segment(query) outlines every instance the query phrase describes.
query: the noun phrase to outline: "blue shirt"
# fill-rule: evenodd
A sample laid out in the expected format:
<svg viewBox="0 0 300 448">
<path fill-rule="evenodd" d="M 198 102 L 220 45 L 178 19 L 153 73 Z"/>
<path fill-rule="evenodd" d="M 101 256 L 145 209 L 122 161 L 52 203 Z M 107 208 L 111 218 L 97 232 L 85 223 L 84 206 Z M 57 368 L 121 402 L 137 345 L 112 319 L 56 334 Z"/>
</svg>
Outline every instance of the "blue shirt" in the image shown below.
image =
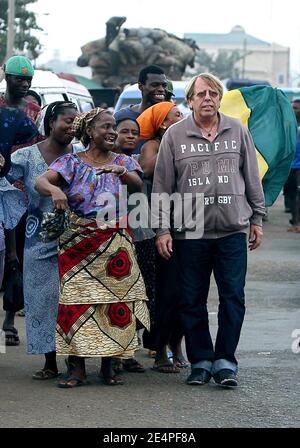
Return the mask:
<svg viewBox="0 0 300 448">
<path fill-rule="evenodd" d="M 25 144 L 30 142 L 39 135 L 37 128 L 29 117 L 22 111 L 15 108 L 7 107 L 0 107 L 0 153 L 5 159 L 5 165 L 3 169 L 0 173 L 0 177 L 5 176 L 9 171 L 11 162 L 10 161 L 11 150 L 13 146 Z"/>
<path fill-rule="evenodd" d="M 300 169 L 300 127 L 298 127 L 297 140 L 296 146 L 296 150 L 293 162 L 291 166 L 291 168 L 296 169 Z"/>
</svg>

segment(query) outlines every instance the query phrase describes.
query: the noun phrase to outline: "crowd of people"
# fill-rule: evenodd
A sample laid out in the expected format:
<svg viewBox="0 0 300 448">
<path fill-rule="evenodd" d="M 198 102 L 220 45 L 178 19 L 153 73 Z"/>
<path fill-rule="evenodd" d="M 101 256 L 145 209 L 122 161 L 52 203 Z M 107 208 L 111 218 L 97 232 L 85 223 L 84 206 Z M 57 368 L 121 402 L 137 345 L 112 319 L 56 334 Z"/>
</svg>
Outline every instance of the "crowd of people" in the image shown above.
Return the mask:
<svg viewBox="0 0 300 448">
<path fill-rule="evenodd" d="M 154 359 L 152 370 L 171 375 L 191 366 L 186 382 L 190 385 L 204 385 L 212 379 L 221 387 L 237 387 L 238 362 L 235 355 L 245 314 L 245 284 L 248 246 L 253 251 L 262 243 L 262 221 L 265 215 L 264 196 L 259 174 L 255 148 L 249 131 L 237 120 L 219 112 L 223 91 L 222 83 L 212 74 L 200 74 L 191 79 L 185 97 L 192 114 L 184 118 L 173 97 L 171 84 L 160 67 L 153 65 L 143 68 L 138 75 L 141 103 L 123 108 L 113 116 L 108 110 L 99 107 L 81 114 L 73 102 L 61 101 L 42 106 L 40 99 L 30 88 L 34 70 L 30 60 L 22 56 L 14 56 L 3 66 L 8 89 L 0 98 L 0 283 L 16 269 L 23 271 L 24 305 L 28 354 L 45 355 L 44 365 L 32 375 L 35 380 L 57 379 L 59 388 L 73 388 L 88 383 L 84 358 L 101 357 L 102 362 L 99 374 L 107 385 L 122 385 L 121 371 L 144 373 L 145 367 L 134 357 L 141 344 Z M 211 273 L 217 282 L 219 298 L 218 329 L 215 345 L 209 330 L 207 304 Z M 293 196 L 290 203 L 294 232 L 300 227 L 299 178 L 299 153 L 291 177 Z M 14 319 L 16 311 L 7 309 L 3 325 L 7 345 L 18 345 L 20 341 Z M 65 357 L 67 373 L 61 378 L 57 364 L 57 354 Z M 187 360 L 183 350 L 183 337 L 186 346 Z M 175 198 L 161 203 L 165 196 Z M 294 107 L 299 114 L 299 101 Z"/>
</svg>

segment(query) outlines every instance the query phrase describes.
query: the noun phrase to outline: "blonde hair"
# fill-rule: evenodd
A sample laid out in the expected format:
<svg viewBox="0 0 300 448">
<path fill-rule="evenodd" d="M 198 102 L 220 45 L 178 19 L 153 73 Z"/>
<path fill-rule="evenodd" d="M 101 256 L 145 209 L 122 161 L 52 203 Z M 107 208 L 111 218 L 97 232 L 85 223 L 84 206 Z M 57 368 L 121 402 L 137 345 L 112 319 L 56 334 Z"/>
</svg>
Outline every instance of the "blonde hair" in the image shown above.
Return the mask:
<svg viewBox="0 0 300 448">
<path fill-rule="evenodd" d="M 215 76 L 209 73 L 202 73 L 193 77 L 190 81 L 185 90 L 186 100 L 188 101 L 192 99 L 194 94 L 194 90 L 195 84 L 198 78 L 200 78 L 204 80 L 210 87 L 214 88 L 218 91 L 220 98 L 221 99 L 222 99 L 223 93 L 223 86 L 220 80 Z"/>
</svg>

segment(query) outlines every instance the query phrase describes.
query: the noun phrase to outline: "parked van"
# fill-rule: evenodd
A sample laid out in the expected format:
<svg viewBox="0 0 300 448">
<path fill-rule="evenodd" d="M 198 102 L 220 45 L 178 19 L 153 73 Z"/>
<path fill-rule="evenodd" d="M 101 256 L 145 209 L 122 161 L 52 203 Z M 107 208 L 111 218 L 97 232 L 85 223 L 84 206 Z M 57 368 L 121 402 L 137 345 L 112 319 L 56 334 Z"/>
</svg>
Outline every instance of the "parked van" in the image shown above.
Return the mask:
<svg viewBox="0 0 300 448">
<path fill-rule="evenodd" d="M 92 109 L 94 105 L 92 97 L 88 90 L 82 85 L 78 83 L 59 78 L 56 74 L 50 71 L 39 70 L 35 70 L 30 89 L 35 91 L 40 95 L 42 102 L 42 107 L 54 101 L 71 101 L 76 104 L 80 112 L 87 112 Z M 6 88 L 6 83 L 5 79 L 0 84 L 0 92 L 4 92 Z"/>
</svg>

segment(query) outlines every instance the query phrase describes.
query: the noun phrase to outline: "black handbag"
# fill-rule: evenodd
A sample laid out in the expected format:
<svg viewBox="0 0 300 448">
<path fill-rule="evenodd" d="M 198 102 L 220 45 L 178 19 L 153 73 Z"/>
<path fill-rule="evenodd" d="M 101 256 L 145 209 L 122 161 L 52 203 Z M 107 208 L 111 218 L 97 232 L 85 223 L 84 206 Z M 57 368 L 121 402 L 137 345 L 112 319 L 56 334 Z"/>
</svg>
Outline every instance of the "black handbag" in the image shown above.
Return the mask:
<svg viewBox="0 0 300 448">
<path fill-rule="evenodd" d="M 24 308 L 23 282 L 23 276 L 18 261 L 14 261 L 6 264 L 8 265 L 6 267 L 7 273 L 6 281 L 4 286 L 3 303 L 3 307 L 4 311 L 16 312 Z"/>
</svg>

